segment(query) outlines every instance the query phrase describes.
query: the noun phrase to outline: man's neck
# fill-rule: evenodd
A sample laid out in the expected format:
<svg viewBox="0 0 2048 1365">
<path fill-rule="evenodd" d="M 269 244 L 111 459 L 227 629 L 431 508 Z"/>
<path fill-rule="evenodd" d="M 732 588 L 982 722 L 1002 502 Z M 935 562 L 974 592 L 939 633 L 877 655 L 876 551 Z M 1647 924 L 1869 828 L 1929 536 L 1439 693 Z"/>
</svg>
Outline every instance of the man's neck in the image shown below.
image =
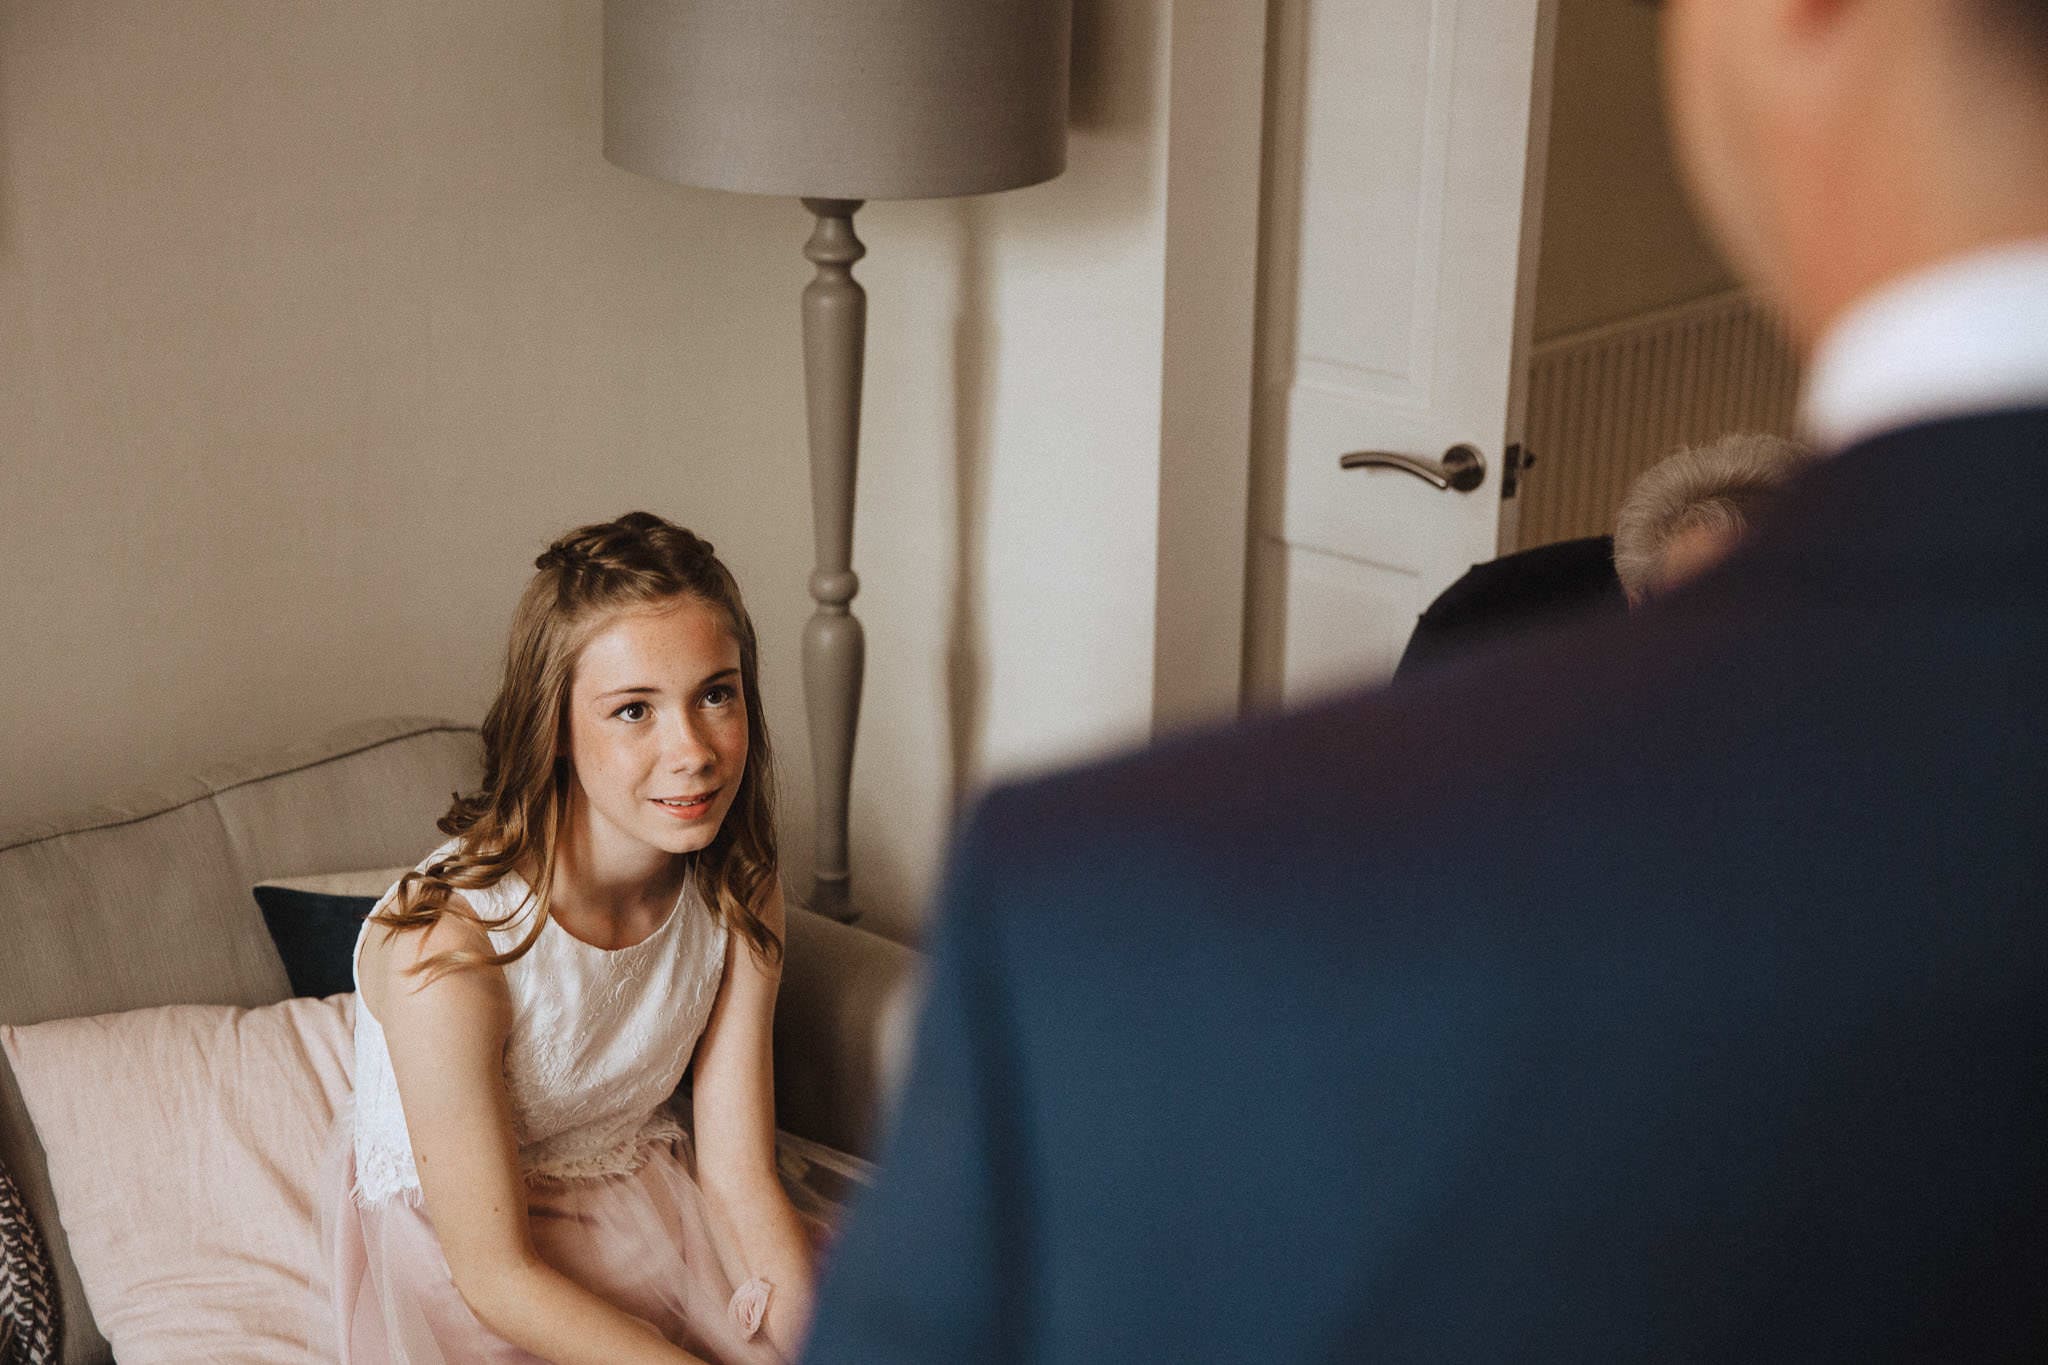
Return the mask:
<svg viewBox="0 0 2048 1365">
<path fill-rule="evenodd" d="M 1828 338 L 1865 305 L 1910 282 L 1952 264 L 2048 239 L 2048 205 L 2003 213 L 1999 218 L 1966 225 L 1927 222 L 1913 232 L 1894 228 L 1889 249 L 1867 251 L 1860 256 L 1847 249 L 1836 252 L 1831 268 L 1809 272 L 1814 284 L 1806 301 L 1786 301 L 1786 320 L 1802 358 L 1811 364 Z"/>
<path fill-rule="evenodd" d="M 1929 420 L 2048 403 L 2048 296 L 2048 230 L 2029 241 L 2007 242 L 1951 257 L 1884 284 L 1833 320 L 1812 356 L 1802 414 L 1809 436 L 1822 448 L 1840 448 L 1881 431 Z"/>
</svg>

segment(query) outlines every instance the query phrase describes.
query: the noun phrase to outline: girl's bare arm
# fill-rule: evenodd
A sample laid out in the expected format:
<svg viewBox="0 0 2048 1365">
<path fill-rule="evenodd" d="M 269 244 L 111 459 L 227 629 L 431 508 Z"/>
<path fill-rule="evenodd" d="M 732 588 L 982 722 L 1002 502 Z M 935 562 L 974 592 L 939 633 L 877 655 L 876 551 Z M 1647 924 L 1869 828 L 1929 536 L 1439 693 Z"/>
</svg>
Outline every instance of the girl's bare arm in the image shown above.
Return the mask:
<svg viewBox="0 0 2048 1365">
<path fill-rule="evenodd" d="M 700 1181 L 745 1274 L 767 1280 L 772 1288 L 764 1329 L 771 1343 L 793 1358 L 809 1322 L 814 1291 L 814 1272 L 808 1236 L 775 1175 L 772 1028 L 780 967 L 763 964 L 737 934 L 728 935 L 726 970 L 709 1021 L 695 1053 L 692 1107 Z M 785 915 L 778 887 L 760 913 L 772 932 L 783 936 Z"/>
</svg>

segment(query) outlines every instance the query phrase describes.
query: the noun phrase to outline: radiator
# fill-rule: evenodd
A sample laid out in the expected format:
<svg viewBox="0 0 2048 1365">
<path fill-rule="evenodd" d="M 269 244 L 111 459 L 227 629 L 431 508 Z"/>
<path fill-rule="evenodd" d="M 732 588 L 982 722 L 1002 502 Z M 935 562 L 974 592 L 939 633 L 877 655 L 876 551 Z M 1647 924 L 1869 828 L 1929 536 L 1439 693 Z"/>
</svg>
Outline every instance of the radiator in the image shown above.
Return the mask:
<svg viewBox="0 0 2048 1365">
<path fill-rule="evenodd" d="M 1525 444 L 1536 463 L 1523 477 L 1518 542 L 1523 547 L 1611 531 L 1620 500 L 1637 473 L 1671 451 L 1737 430 L 1793 434 L 1799 376 L 1797 363 L 1775 323 L 1742 291 L 1734 291 L 1540 343 L 1531 352 Z"/>
</svg>

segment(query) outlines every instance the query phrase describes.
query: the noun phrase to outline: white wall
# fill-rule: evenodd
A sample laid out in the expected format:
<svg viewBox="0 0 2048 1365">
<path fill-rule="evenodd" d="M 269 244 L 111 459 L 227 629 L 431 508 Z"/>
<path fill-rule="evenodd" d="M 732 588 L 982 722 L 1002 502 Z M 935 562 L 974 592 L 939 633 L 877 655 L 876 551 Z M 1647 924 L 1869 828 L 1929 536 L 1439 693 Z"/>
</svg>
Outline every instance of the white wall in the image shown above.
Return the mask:
<svg viewBox="0 0 2048 1365">
<path fill-rule="evenodd" d="M 795 203 L 687 190 L 627 175 L 600 158 L 598 0 L 468 0 L 458 3 L 107 0 L 91 7 L 0 3 L 0 583 L 0 716 L 7 734 L 0 825 L 57 814 L 101 796 L 377 713 L 479 715 L 491 692 L 506 619 L 534 552 L 566 526 L 645 505 L 716 541 L 746 587 L 764 640 L 764 683 L 785 784 L 787 859 L 799 886 L 808 847 L 808 760 L 796 656 L 811 555 L 797 328 L 807 219 Z M 909 933 L 933 881 L 955 799 L 985 779 L 1146 736 L 1158 680 L 1162 353 L 1197 371 L 1230 372 L 1232 343 L 1167 342 L 1169 0 L 1078 0 L 1071 166 L 1052 184 L 983 200 L 872 205 L 859 215 L 871 309 L 857 560 L 870 657 L 854 799 L 856 893 L 882 929 Z M 1228 433 L 1193 460 L 1210 522 L 1235 524 Z M 1175 638 L 1199 610 L 1170 607 Z"/>
<path fill-rule="evenodd" d="M 870 292 L 868 366 L 855 564 L 864 585 L 854 607 L 868 629 L 868 670 L 852 803 L 856 899 L 897 924 L 925 898 L 955 803 L 988 779 L 1144 738 L 1150 723 L 1159 457 L 1160 330 L 1163 305 L 1165 4 L 1077 6 L 1074 104 L 1067 173 L 1043 187 L 963 202 L 871 204 L 856 221 L 871 252 L 859 271 Z"/>
</svg>

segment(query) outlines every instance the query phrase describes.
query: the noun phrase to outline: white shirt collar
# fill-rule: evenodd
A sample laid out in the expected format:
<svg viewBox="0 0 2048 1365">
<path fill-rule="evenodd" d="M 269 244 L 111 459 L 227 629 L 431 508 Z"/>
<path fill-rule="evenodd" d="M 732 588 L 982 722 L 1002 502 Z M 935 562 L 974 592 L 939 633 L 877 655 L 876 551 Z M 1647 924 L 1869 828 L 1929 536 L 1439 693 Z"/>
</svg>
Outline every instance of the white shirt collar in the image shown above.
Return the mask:
<svg viewBox="0 0 2048 1365">
<path fill-rule="evenodd" d="M 1801 410 L 1806 433 L 1823 450 L 1837 450 L 1882 432 L 1918 422 L 1978 412 L 2048 404 L 2048 237 L 1957 257 L 1882 288 L 1850 309 L 1825 335 L 1816 349 Z"/>
</svg>

